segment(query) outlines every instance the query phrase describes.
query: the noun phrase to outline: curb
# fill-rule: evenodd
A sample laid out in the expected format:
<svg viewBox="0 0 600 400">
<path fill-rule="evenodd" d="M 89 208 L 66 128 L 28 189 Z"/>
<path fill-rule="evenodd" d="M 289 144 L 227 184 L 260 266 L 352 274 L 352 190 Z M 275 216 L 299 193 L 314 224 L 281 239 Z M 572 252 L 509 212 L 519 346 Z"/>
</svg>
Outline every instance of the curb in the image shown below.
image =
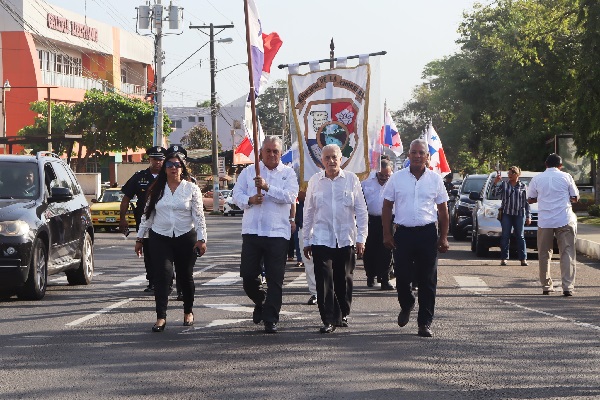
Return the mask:
<svg viewBox="0 0 600 400">
<path fill-rule="evenodd" d="M 599 243 L 585 239 L 578 238 L 576 242 L 576 249 L 577 251 L 595 259 L 600 259 L 600 243 Z"/>
</svg>

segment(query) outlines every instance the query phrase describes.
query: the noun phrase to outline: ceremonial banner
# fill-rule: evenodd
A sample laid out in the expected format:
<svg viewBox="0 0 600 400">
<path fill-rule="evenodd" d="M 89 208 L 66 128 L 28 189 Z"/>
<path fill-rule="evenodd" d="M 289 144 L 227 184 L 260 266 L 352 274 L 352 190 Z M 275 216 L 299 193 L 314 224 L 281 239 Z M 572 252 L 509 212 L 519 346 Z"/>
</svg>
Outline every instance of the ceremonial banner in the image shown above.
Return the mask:
<svg viewBox="0 0 600 400">
<path fill-rule="evenodd" d="M 297 135 L 300 164 L 299 170 L 301 187 L 306 187 L 308 181 L 313 174 L 323 169 L 321 161 L 321 150 L 325 145 L 333 143 L 339 145 L 342 151 L 342 168 L 354 172 L 363 180 L 369 173 L 369 147 L 368 126 L 370 78 L 370 67 L 367 63 L 350 68 L 337 68 L 300 74 L 291 74 L 287 77 L 292 111 Z"/>
</svg>

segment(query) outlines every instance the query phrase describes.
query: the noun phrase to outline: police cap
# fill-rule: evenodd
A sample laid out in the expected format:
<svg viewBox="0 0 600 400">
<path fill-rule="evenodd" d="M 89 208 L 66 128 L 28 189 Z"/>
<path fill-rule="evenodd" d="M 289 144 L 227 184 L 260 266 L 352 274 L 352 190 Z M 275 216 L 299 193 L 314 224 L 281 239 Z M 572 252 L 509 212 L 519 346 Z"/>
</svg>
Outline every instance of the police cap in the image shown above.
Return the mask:
<svg viewBox="0 0 600 400">
<path fill-rule="evenodd" d="M 160 146 L 154 146 L 152 147 L 147 149 L 146 152 L 147 156 L 150 157 L 160 159 L 164 159 L 167 152 L 167 151 L 164 147 Z"/>
<path fill-rule="evenodd" d="M 166 150 L 166 154 L 169 155 L 173 153 L 178 153 L 182 155 L 183 155 L 184 158 L 187 158 L 187 151 L 180 145 L 172 145 Z"/>
</svg>

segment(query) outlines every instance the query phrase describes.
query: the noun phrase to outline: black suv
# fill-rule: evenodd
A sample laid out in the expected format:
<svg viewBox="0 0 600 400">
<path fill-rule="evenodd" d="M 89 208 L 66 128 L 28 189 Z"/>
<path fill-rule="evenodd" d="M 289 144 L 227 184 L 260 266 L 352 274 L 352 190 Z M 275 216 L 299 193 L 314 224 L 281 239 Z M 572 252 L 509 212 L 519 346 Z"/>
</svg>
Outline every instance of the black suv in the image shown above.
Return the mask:
<svg viewBox="0 0 600 400">
<path fill-rule="evenodd" d="M 470 192 L 480 192 L 489 175 L 485 175 L 469 175 L 465 177 L 458 190 L 453 190 L 452 193 L 456 199 L 450 212 L 451 217 L 450 224 L 450 230 L 455 240 L 464 240 L 472 229 L 473 222 L 472 211 L 475 206 L 475 201 L 469 198 Z"/>
<path fill-rule="evenodd" d="M 48 275 L 65 272 L 70 284 L 89 284 L 92 280 L 94 264 L 93 251 L 93 241 L 94 235 L 89 206 L 80 186 L 69 166 L 55 155 L 48 152 L 41 152 L 34 156 L 10 155 L 0 155 L 0 298 L 7 298 L 16 293 L 19 298 L 37 300 L 42 299 L 46 291 Z"/>
</svg>

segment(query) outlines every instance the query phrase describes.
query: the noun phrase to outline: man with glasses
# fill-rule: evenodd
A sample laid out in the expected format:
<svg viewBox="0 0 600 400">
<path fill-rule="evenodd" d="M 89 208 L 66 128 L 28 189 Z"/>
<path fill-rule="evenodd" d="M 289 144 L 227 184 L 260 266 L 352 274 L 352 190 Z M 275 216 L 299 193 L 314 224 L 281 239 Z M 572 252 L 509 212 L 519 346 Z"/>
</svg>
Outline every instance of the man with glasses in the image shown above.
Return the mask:
<svg viewBox="0 0 600 400">
<path fill-rule="evenodd" d="M 124 195 L 121 201 L 120 208 L 120 219 L 119 226 L 121 231 L 124 235 L 128 235 L 129 229 L 126 214 L 130 206 L 131 199 L 137 196 L 137 205 L 133 210 L 136 223 L 136 229 L 137 231 L 144 211 L 147 190 L 157 177 L 162 167 L 167 152 L 165 148 L 160 146 L 155 146 L 147 149 L 146 153 L 148 157 L 150 166 L 147 169 L 136 172 L 125 184 L 121 190 Z M 143 245 L 144 263 L 148 285 L 143 292 L 154 293 L 153 278 L 153 270 L 149 259 L 148 240 L 144 238 Z"/>
<path fill-rule="evenodd" d="M 253 322 L 258 325 L 262 320 L 266 333 L 276 333 L 282 301 L 283 284 L 288 245 L 291 234 L 291 225 L 295 216 L 291 214 L 292 205 L 296 202 L 299 187 L 294 169 L 281 163 L 282 143 L 281 138 L 274 136 L 267 136 L 264 140 L 260 151 L 262 160 L 258 165 L 259 172 L 258 176 L 254 165 L 246 167 L 240 174 L 233 190 L 233 200 L 244 212 L 242 222 L 242 243 L 240 275 L 243 279 L 243 287 L 246 294 L 254 303 Z M 265 292 L 261 280 L 261 260 L 263 260 L 267 287 Z"/>
<path fill-rule="evenodd" d="M 380 162 L 380 169 L 375 173 L 361 183 L 368 210 L 368 230 L 369 234 L 366 240 L 363 259 L 364 267 L 367 278 L 367 287 L 373 287 L 375 283 L 375 277 L 381 284 L 381 290 L 393 290 L 394 286 L 389 282 L 389 278 L 391 270 L 391 264 L 392 252 L 383 245 L 383 228 L 382 223 L 383 193 L 389 179 L 393 172 L 390 160 L 384 156 Z"/>
</svg>

